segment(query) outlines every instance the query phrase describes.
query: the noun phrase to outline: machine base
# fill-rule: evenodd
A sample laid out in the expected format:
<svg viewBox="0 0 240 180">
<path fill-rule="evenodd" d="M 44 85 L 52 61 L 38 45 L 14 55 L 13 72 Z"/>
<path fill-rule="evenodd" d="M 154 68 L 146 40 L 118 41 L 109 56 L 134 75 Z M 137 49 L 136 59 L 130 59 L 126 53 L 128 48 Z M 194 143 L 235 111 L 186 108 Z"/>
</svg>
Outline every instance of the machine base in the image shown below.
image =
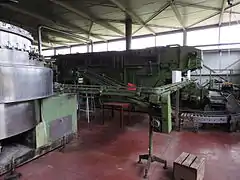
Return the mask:
<svg viewBox="0 0 240 180">
<path fill-rule="evenodd" d="M 76 137 L 76 133 L 72 133 L 51 143 L 50 145 L 39 147 L 41 148 L 36 149 L 32 149 L 28 147 L 21 145 L 18 144 L 6 147 L 3 148 L 3 150 L 0 155 L 0 175 L 4 175 L 4 174 L 12 171 L 14 165 L 14 168 L 17 167 L 21 166 L 49 152 L 59 148 L 63 147 L 72 140 Z"/>
<path fill-rule="evenodd" d="M 151 156 L 148 154 L 142 154 L 144 155 L 139 155 L 139 159 L 138 163 L 141 164 L 143 159 L 146 160 L 147 160 L 147 164 L 144 170 L 144 176 L 142 177 L 147 178 L 148 173 L 150 166 L 152 162 L 156 162 L 164 164 L 164 167 L 162 168 L 167 169 L 167 161 L 160 158 L 156 156 L 152 155 Z"/>
</svg>

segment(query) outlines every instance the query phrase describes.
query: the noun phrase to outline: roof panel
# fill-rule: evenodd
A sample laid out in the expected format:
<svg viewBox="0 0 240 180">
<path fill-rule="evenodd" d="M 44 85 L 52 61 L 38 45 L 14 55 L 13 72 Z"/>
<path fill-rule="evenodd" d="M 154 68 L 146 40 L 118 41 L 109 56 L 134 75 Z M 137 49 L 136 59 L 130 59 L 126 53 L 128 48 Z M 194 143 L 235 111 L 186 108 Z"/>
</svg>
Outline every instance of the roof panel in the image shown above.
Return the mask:
<svg viewBox="0 0 240 180">
<path fill-rule="evenodd" d="M 1 13 L 1 18 L 7 20 L 11 20 L 31 28 L 36 28 L 36 24 L 41 24 L 57 28 L 62 30 L 61 24 L 66 25 L 65 29 L 69 27 L 69 30 L 77 26 L 83 28 L 81 29 L 89 30 L 91 22 L 68 10 L 56 4 L 52 3 L 48 0 L 36 0 L 32 1 L 26 0 L 20 0 L 18 5 L 13 5 L 17 10 L 5 7 L 2 8 Z M 109 0 L 65 0 L 57 0 L 60 1 L 65 1 L 70 5 L 78 10 L 94 15 L 98 19 L 108 19 L 112 22 L 119 19 L 120 23 L 109 23 L 123 32 L 125 31 L 124 23 L 125 17 L 125 13 Z M 200 21 L 213 14 L 221 11 L 222 5 L 222 0 L 175 0 L 176 6 L 181 15 L 187 27 L 188 26 Z M 168 0 L 117 0 L 135 13 L 144 21 L 148 20 L 151 16 L 163 6 Z M 148 23 L 155 32 L 161 32 L 170 31 L 174 28 L 164 28 L 164 26 L 175 27 L 179 28 L 181 27 L 171 7 L 169 7 L 164 11 Z M 119 36 L 114 32 L 94 23 L 92 30 L 93 33 L 107 35 L 105 39 L 111 39 L 111 36 Z M 203 26 L 213 24 L 217 24 L 219 21 L 219 15 L 218 15 L 200 23 L 194 26 Z M 233 6 L 232 10 L 239 12 L 239 14 L 232 13 L 231 20 L 232 21 L 240 20 L 240 6 Z M 138 35 L 149 34 L 149 31 L 143 28 L 135 34 Z M 223 17 L 223 22 L 229 22 L 229 14 L 225 13 Z M 137 25 L 133 25 L 133 33 L 141 26 Z M 32 16 L 26 13 L 26 10 L 34 14 Z M 37 18 L 41 15 L 43 18 Z M 91 39 L 95 41 L 97 39 L 93 38 Z M 52 21 L 44 20 L 45 18 Z M 240 0 L 236 1 L 233 3 L 239 2 Z"/>
<path fill-rule="evenodd" d="M 215 16 L 206 20 L 202 22 L 197 24 L 194 26 L 192 27 L 198 27 L 205 26 L 213 24 L 217 24 L 219 21 L 219 15 L 218 15 L 216 16 Z"/>
</svg>

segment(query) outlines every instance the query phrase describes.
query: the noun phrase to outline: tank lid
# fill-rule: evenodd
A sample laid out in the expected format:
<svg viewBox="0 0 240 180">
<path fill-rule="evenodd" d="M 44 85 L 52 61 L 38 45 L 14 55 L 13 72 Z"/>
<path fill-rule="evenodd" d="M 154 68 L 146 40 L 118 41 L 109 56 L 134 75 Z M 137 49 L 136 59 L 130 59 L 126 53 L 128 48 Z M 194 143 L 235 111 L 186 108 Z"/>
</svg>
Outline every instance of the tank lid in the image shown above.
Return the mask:
<svg viewBox="0 0 240 180">
<path fill-rule="evenodd" d="M 14 25 L 10 24 L 0 21 L 0 31 L 2 31 L 18 35 L 28 39 L 28 40 L 33 41 L 33 38 L 31 34 L 27 31 L 21 28 Z"/>
</svg>

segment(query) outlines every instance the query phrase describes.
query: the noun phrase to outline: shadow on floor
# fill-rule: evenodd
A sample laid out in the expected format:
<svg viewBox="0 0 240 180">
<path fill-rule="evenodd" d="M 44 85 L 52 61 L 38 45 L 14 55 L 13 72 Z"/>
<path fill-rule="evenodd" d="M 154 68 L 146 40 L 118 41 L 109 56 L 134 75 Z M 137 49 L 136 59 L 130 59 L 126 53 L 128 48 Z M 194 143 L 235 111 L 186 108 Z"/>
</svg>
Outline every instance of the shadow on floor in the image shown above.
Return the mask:
<svg viewBox="0 0 240 180">
<path fill-rule="evenodd" d="M 128 112 L 124 113 L 124 127 L 120 129 L 118 112 L 115 112 L 115 116 L 112 118 L 106 115 L 105 119 L 105 123 L 103 126 L 101 123 L 101 117 L 102 119 L 101 113 L 97 112 L 99 113 L 95 114 L 94 118 L 89 125 L 86 120 L 85 117 L 81 118 L 78 122 L 78 138 L 73 141 L 70 145 L 68 145 L 64 152 L 81 151 L 91 150 L 95 150 L 104 146 L 111 144 L 111 143 L 116 141 L 116 140 L 121 134 L 125 133 L 128 129 L 133 127 L 144 128 L 148 126 L 148 122 L 146 120 L 147 114 L 133 113 L 131 113 L 131 116 L 130 121 L 127 125 L 128 119 L 127 113 Z M 136 125 L 138 124 L 139 126 Z"/>
</svg>

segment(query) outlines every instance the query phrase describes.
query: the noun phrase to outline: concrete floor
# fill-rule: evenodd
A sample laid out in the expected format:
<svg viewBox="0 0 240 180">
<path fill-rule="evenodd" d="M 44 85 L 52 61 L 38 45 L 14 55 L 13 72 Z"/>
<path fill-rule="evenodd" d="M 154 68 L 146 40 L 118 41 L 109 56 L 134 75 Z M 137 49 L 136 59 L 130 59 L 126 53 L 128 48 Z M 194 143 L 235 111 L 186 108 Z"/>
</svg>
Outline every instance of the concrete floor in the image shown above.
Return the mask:
<svg viewBox="0 0 240 180">
<path fill-rule="evenodd" d="M 143 114 L 133 114 L 130 125 L 121 130 L 119 126 L 118 116 L 112 121 L 108 121 L 104 126 L 94 123 L 90 129 L 83 123 L 79 123 L 79 137 L 67 146 L 64 153 L 56 151 L 48 154 L 17 169 L 23 175 L 21 179 L 26 180 L 100 180 L 137 180 L 142 179 L 143 171 L 143 165 L 136 164 L 139 154 L 147 152 L 148 140 L 147 131 L 148 133 L 148 117 Z M 162 165 L 154 163 L 151 167 L 148 180 L 170 180 L 172 173 L 172 163 L 183 151 L 195 154 L 206 158 L 206 163 L 205 180 L 240 180 L 240 134 L 231 134 L 224 132 L 202 132 L 197 134 L 190 132 L 173 132 L 170 134 L 165 134 L 155 133 L 154 138 L 154 153 L 168 160 L 168 170 L 162 169 Z"/>
</svg>

